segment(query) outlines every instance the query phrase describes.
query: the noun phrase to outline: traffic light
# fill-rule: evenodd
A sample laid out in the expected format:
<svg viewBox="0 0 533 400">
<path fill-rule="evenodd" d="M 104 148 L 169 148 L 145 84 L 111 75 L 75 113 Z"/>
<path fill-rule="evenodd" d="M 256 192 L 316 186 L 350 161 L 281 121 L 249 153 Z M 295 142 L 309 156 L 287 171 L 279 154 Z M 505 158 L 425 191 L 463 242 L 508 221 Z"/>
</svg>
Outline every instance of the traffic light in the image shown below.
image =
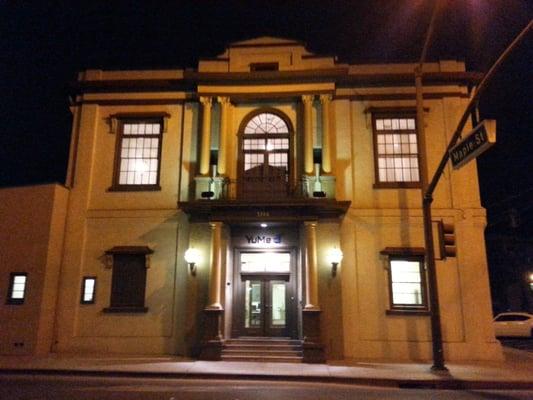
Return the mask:
<svg viewBox="0 0 533 400">
<path fill-rule="evenodd" d="M 456 257 L 456 246 L 455 229 L 453 224 L 445 224 L 443 221 L 439 221 L 439 233 L 441 258 L 444 259 L 448 257 Z"/>
</svg>

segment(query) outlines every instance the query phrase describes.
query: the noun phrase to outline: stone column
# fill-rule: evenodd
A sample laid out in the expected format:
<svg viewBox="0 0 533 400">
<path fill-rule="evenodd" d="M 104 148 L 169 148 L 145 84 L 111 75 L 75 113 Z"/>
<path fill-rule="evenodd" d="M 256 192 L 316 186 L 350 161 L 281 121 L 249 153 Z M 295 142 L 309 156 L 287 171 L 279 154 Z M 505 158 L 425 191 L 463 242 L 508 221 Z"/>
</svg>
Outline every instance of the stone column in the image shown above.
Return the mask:
<svg viewBox="0 0 533 400">
<path fill-rule="evenodd" d="M 218 161 L 217 167 L 218 173 L 222 175 L 226 174 L 227 169 L 226 160 L 227 148 L 228 126 L 228 115 L 229 111 L 230 103 L 229 97 L 218 97 L 218 101 L 221 107 L 220 126 L 219 140 Z"/>
<path fill-rule="evenodd" d="M 304 128 L 304 172 L 307 174 L 313 174 L 313 143 L 312 120 L 312 108 L 314 97 L 314 95 L 303 95 L 302 98 L 304 109 L 304 122 L 303 120 Z"/>
<path fill-rule="evenodd" d="M 199 171 L 201 175 L 205 176 L 209 175 L 210 155 L 210 146 L 211 124 L 211 119 L 212 97 L 200 97 L 200 101 L 203 106 L 202 131 L 201 143 L 200 160 L 200 166 Z"/>
<path fill-rule="evenodd" d="M 304 308 L 308 310 L 320 310 L 318 303 L 318 282 L 317 259 L 316 232 L 317 221 L 306 221 L 304 224 L 305 228 L 306 244 L 306 303 Z"/>
<path fill-rule="evenodd" d="M 306 246 L 306 303 L 302 312 L 303 334 L 303 361 L 309 363 L 320 363 L 325 361 L 324 351 L 324 347 L 321 343 L 320 322 L 320 315 L 321 311 L 318 302 L 318 285 L 317 262 L 316 235 L 316 221 L 306 221 L 304 224 L 305 228 Z"/>
<path fill-rule="evenodd" d="M 331 173 L 331 162 L 330 139 L 330 105 L 332 96 L 328 94 L 329 95 L 321 95 L 320 97 L 322 113 L 322 171 L 325 173 Z"/>
<path fill-rule="evenodd" d="M 223 309 L 221 302 L 221 288 L 222 252 L 222 222 L 210 222 L 211 230 L 211 237 L 212 241 L 211 252 L 211 260 L 210 281 L 209 296 L 207 309 L 215 310 L 219 310 Z"/>
<path fill-rule="evenodd" d="M 210 222 L 212 239 L 211 254 L 211 263 L 208 305 L 204 308 L 205 321 L 201 348 L 200 359 L 207 360 L 220 360 L 223 347 L 222 324 L 222 317 L 224 310 L 221 301 L 221 286 L 222 264 L 222 222 Z"/>
</svg>

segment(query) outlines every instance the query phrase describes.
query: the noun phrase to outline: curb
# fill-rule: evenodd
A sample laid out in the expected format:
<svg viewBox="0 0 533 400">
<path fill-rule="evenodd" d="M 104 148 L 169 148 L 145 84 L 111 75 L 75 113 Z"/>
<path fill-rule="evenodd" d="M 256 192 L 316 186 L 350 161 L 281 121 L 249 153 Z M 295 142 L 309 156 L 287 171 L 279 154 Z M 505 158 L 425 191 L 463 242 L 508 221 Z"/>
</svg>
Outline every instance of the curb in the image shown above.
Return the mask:
<svg viewBox="0 0 533 400">
<path fill-rule="evenodd" d="M 242 380 L 299 382 L 314 383 L 331 383 L 370 386 L 393 387 L 404 389 L 426 389 L 449 390 L 533 390 L 533 381 L 496 381 L 464 380 L 452 378 L 432 379 L 382 378 L 323 376 L 309 376 L 252 374 L 237 374 L 225 373 L 221 374 L 196 372 L 192 373 L 137 371 L 119 371 L 68 369 L 0 369 L 0 381 L 2 375 L 26 375 L 41 376 L 60 375 L 71 376 L 148 378 L 187 379 Z"/>
</svg>

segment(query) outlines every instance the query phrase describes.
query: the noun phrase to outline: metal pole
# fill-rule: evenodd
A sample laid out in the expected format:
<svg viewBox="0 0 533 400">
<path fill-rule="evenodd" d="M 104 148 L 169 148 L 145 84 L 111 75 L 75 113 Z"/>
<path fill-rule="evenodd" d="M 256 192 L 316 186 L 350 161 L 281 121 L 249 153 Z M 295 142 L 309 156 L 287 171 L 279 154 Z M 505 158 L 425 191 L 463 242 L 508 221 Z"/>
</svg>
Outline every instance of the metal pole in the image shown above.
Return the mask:
<svg viewBox="0 0 533 400">
<path fill-rule="evenodd" d="M 506 49 L 486 74 L 472 97 L 456 129 L 431 181 L 427 185 L 427 166 L 423 112 L 422 69 L 433 28 L 434 21 L 438 6 L 438 1 L 436 2 L 419 64 L 415 71 L 416 102 L 417 110 L 417 129 L 421 151 L 420 164 L 420 178 L 422 186 L 422 199 L 424 230 L 425 252 L 427 267 L 429 297 L 431 310 L 431 323 L 433 358 L 432 370 L 441 371 L 446 371 L 443 354 L 439 304 L 434 252 L 432 227 L 431 204 L 433 200 L 433 192 L 443 172 L 449 157 L 449 151 L 457 142 L 467 121 L 469 116 L 477 104 L 480 96 L 485 90 L 497 71 L 510 54 L 522 41 L 533 27 L 533 19 L 528 24 Z"/>
<path fill-rule="evenodd" d="M 437 281 L 433 240 L 431 209 L 431 204 L 433 200 L 432 196 L 425 196 L 428 185 L 428 167 L 426 150 L 427 148 L 426 144 L 423 101 L 423 85 L 422 81 L 423 73 L 423 67 L 432 37 L 434 29 L 436 17 L 439 9 L 440 2 L 437 0 L 434 5 L 432 14 L 418 66 L 415 69 L 416 111 L 416 122 L 419 145 L 421 150 L 419 155 L 420 167 L 420 175 L 422 204 L 424 233 L 425 253 L 425 260 L 427 271 L 432 342 L 433 364 L 430 370 L 439 371 L 448 371 L 444 364 L 444 358 L 442 340 L 442 333 L 440 317 L 440 310 Z"/>
<path fill-rule="evenodd" d="M 481 95 L 485 90 L 497 71 L 512 52 L 525 38 L 533 26 L 533 19 L 528 24 L 505 50 L 485 75 L 473 95 L 458 125 L 435 173 L 427 188 L 425 196 L 426 194 L 431 196 L 442 174 L 449 157 L 449 151 L 457 142 L 468 119 L 469 114 L 474 108 L 476 106 Z"/>
</svg>

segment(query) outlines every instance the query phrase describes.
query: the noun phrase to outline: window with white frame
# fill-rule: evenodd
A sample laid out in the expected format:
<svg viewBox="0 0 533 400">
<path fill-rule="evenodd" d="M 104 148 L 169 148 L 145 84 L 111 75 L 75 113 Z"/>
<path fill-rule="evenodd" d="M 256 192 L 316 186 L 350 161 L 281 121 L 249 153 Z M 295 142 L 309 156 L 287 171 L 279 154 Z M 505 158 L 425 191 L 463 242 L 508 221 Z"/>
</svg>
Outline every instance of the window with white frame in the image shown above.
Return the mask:
<svg viewBox="0 0 533 400">
<path fill-rule="evenodd" d="M 270 112 L 263 112 L 250 119 L 244 129 L 243 147 L 244 155 L 244 172 L 258 166 L 265 164 L 274 167 L 280 167 L 288 171 L 289 165 L 289 129 L 286 122 L 279 116 Z"/>
<path fill-rule="evenodd" d="M 27 277 L 27 273 L 11 273 L 10 276 L 9 288 L 8 293 L 7 304 L 23 304 L 25 299 L 26 293 Z"/>
<path fill-rule="evenodd" d="M 163 122 L 161 118 L 149 118 L 147 119 L 121 119 L 119 125 L 119 132 L 117 152 L 116 157 L 114 178 L 112 190 L 160 190 L 159 183 L 162 134 L 163 128 Z"/>
<path fill-rule="evenodd" d="M 388 114 L 373 114 L 374 145 L 375 149 L 376 187 L 418 187 L 420 182 L 418 153 L 419 155 L 416 127 L 416 114 L 400 113 Z"/>
<path fill-rule="evenodd" d="M 391 310 L 410 310 L 412 311 L 428 309 L 424 267 L 423 256 L 411 256 L 389 255 L 389 282 L 390 306 Z"/>
</svg>

